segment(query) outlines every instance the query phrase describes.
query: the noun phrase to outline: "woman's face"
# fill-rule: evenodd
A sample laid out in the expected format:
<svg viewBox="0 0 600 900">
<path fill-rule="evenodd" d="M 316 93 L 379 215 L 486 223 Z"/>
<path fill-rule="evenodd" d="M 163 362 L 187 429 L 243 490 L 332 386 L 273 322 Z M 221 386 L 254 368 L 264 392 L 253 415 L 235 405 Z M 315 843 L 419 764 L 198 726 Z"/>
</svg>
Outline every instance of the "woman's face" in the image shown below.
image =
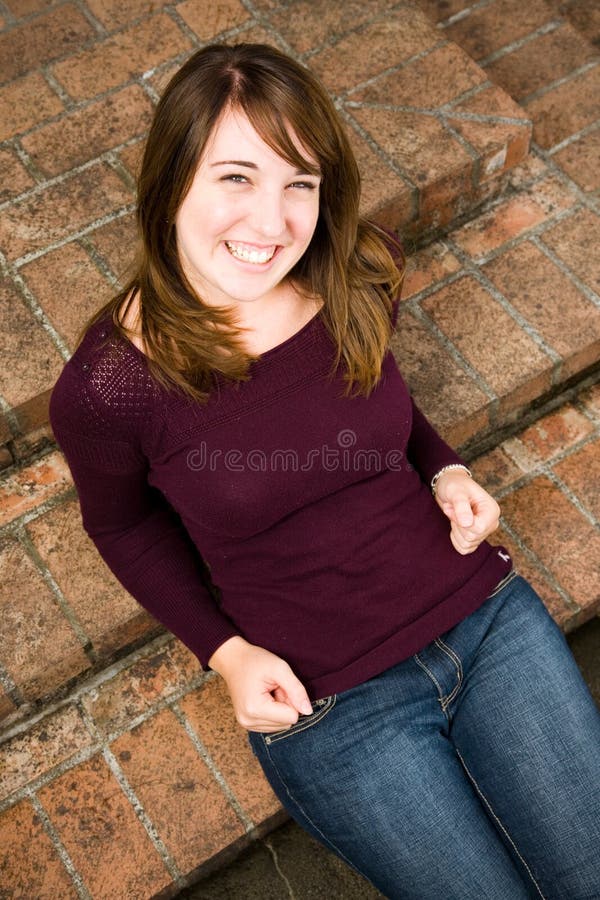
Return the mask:
<svg viewBox="0 0 600 900">
<path fill-rule="evenodd" d="M 190 189 L 180 207 L 175 220 L 179 255 L 185 274 L 203 301 L 210 304 L 236 306 L 263 299 L 275 299 L 287 275 L 305 252 L 313 236 L 319 213 L 319 177 L 304 173 L 279 156 L 264 142 L 242 112 L 228 111 L 223 115 L 210 138 Z"/>
</svg>

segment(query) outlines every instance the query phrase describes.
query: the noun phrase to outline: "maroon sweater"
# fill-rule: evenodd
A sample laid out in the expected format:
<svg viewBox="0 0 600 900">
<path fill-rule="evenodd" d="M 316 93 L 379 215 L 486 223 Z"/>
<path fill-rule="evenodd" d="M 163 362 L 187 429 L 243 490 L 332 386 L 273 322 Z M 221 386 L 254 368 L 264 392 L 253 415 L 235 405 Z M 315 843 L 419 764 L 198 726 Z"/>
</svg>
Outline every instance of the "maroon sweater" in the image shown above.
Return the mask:
<svg viewBox="0 0 600 900">
<path fill-rule="evenodd" d="M 334 347 L 319 314 L 299 331 L 252 364 L 250 381 L 236 385 L 219 379 L 208 403 L 201 405 L 158 387 L 150 377 L 144 355 L 101 323 L 92 328 L 65 368 L 51 397 L 51 423 L 72 471 L 80 499 L 84 526 L 107 564 L 129 592 L 197 655 L 205 667 L 212 653 L 229 637 L 238 634 L 286 659 L 314 699 L 355 686 L 409 656 L 474 611 L 512 567 L 507 553 L 485 542 L 471 555 L 461 556 L 451 546 L 448 521 L 432 498 L 429 481 L 442 466 L 459 461 L 414 404 L 390 351 L 385 358 L 381 381 L 368 399 L 344 397 L 342 374 L 328 380 Z M 207 590 L 203 559 L 219 592 Z"/>
</svg>

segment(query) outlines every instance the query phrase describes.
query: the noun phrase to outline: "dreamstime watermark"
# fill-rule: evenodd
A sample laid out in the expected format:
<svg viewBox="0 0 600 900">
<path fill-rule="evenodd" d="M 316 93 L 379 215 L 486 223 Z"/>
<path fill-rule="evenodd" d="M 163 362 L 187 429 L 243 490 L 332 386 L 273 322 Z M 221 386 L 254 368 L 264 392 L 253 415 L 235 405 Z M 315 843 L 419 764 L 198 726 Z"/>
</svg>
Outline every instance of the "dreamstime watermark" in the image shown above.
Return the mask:
<svg viewBox="0 0 600 900">
<path fill-rule="evenodd" d="M 317 468 L 330 472 L 339 471 L 354 472 L 365 471 L 374 473 L 382 470 L 401 471 L 403 466 L 408 470 L 412 469 L 401 450 L 391 449 L 386 451 L 356 447 L 357 435 L 352 429 L 343 429 L 336 436 L 337 447 L 326 444 L 300 452 L 294 449 L 275 449 L 268 451 L 256 448 L 242 450 L 235 448 L 224 450 L 220 448 L 210 449 L 205 441 L 201 441 L 200 446 L 187 453 L 187 467 L 193 471 L 206 471 L 214 472 L 221 468 L 231 472 L 306 472 Z"/>
</svg>

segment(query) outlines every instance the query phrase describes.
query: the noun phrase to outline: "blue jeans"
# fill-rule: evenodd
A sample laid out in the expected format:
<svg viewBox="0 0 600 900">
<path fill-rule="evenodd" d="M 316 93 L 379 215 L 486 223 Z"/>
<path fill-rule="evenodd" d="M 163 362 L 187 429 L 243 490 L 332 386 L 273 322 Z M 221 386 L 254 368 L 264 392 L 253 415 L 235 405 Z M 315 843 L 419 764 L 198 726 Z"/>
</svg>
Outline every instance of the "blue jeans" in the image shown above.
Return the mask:
<svg viewBox="0 0 600 900">
<path fill-rule="evenodd" d="M 313 715 L 301 717 L 295 726 L 273 735 L 250 733 L 250 742 L 275 793 L 300 825 L 372 882 L 387 898 L 407 900 L 521 900 L 528 897 L 578 900 L 600 898 L 600 716 L 561 633 L 528 583 L 515 574 L 471 616 L 411 658 L 357 687 L 313 703 Z"/>
</svg>

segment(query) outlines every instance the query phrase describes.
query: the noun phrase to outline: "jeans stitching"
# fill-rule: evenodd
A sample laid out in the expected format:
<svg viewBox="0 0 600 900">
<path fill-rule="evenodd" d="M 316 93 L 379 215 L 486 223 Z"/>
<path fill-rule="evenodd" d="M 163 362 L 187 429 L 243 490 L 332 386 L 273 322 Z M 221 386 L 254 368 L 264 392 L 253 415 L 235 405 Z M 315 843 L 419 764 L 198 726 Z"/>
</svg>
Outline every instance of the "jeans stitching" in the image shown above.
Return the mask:
<svg viewBox="0 0 600 900">
<path fill-rule="evenodd" d="M 300 722 L 283 731 L 264 736 L 265 743 L 269 745 L 306 730 L 317 724 L 323 717 L 329 713 L 336 703 L 337 695 L 334 694 L 327 698 L 327 704 L 321 707 L 310 715 L 306 717 L 309 721 Z"/>
<path fill-rule="evenodd" d="M 447 711 L 444 705 L 443 692 L 440 685 L 432 671 L 428 667 L 420 658 L 418 654 L 415 654 L 413 658 L 416 662 L 425 672 L 428 677 L 432 680 L 438 691 L 438 701 L 445 716 L 449 720 Z"/>
<path fill-rule="evenodd" d="M 457 682 L 452 691 L 442 699 L 443 708 L 447 709 L 459 692 L 463 683 L 463 675 L 462 662 L 456 653 L 439 637 L 435 642 L 439 649 L 446 654 L 454 664 L 457 676 Z"/>
<path fill-rule="evenodd" d="M 504 835 L 526 870 L 541 899 L 546 900 L 546 899 L 529 866 L 521 854 L 512 838 L 494 811 L 489 801 L 480 788 L 466 764 L 464 759 L 459 750 L 455 746 L 455 750 L 466 773 L 477 793 L 480 799 L 488 811 L 496 825 Z"/>
</svg>

